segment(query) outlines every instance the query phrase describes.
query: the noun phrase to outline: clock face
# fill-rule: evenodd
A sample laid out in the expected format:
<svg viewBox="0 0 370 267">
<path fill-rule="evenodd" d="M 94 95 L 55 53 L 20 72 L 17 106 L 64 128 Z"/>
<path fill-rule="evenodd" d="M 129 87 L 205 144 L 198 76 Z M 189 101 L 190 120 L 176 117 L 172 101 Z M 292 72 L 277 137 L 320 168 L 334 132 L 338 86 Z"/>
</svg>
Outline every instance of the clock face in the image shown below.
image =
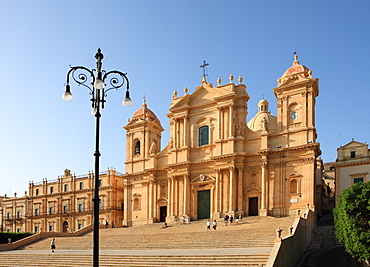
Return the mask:
<svg viewBox="0 0 370 267">
<path fill-rule="evenodd" d="M 297 112 L 293 112 L 292 114 L 291 112 L 291 119 L 294 120 L 298 118 L 298 113 Z"/>
</svg>

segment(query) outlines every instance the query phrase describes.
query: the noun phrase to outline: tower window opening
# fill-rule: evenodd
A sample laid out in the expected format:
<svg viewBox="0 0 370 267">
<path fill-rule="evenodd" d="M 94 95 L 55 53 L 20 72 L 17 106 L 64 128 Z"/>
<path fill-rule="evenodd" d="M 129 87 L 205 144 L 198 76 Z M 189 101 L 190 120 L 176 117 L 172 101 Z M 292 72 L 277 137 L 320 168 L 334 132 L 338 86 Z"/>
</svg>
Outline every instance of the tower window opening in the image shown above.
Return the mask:
<svg viewBox="0 0 370 267">
<path fill-rule="evenodd" d="M 140 154 L 140 141 L 137 141 L 134 148 L 134 152 L 136 155 Z"/>
</svg>

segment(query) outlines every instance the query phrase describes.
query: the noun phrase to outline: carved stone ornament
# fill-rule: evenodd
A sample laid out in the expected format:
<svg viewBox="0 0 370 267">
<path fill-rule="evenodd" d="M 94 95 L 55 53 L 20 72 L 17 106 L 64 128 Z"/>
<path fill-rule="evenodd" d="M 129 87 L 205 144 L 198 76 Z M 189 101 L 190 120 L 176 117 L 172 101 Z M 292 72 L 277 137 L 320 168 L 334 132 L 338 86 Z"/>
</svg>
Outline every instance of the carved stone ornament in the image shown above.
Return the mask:
<svg viewBox="0 0 370 267">
<path fill-rule="evenodd" d="M 205 175 L 204 174 L 200 174 L 200 177 L 199 177 L 201 181 L 204 181 L 205 179 Z"/>
</svg>

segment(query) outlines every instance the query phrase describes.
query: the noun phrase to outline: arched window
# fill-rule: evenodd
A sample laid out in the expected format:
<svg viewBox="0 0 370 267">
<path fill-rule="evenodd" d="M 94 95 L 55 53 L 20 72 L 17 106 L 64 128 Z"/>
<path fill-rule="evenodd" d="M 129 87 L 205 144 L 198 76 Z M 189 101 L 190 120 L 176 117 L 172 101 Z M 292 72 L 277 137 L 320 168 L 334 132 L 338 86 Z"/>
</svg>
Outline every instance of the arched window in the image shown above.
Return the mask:
<svg viewBox="0 0 370 267">
<path fill-rule="evenodd" d="M 297 179 L 292 179 L 290 182 L 290 193 L 293 194 L 298 193 L 298 183 Z"/>
<path fill-rule="evenodd" d="M 134 154 L 136 155 L 140 154 L 140 141 L 137 141 L 135 144 L 134 150 Z"/>
<path fill-rule="evenodd" d="M 199 146 L 208 145 L 209 143 L 209 126 L 203 126 L 199 128 Z"/>
</svg>

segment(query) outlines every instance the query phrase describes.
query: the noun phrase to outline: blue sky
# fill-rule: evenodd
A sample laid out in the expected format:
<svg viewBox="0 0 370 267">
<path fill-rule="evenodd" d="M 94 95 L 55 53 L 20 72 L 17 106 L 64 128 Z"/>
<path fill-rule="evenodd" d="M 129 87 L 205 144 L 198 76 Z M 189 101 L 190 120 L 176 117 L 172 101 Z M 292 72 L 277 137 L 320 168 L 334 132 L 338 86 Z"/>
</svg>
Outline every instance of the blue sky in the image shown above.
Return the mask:
<svg viewBox="0 0 370 267">
<path fill-rule="evenodd" d="M 335 161 L 337 148 L 354 139 L 361 142 L 369 142 L 370 119 L 369 86 L 370 1 L 240 1 L 195 0 L 179 1 L 45 1 L 10 1 L 0 0 L 1 15 L 0 20 L 0 58 L 1 96 L 1 158 L 0 195 L 17 193 L 21 196 L 28 187 L 28 181 L 55 180 L 67 168 L 77 175 L 85 174 L 94 167 L 94 117 L 90 114 L 91 108 L 87 90 L 72 83 L 73 102 L 66 102 L 61 99 L 69 66 L 81 65 L 95 69 L 94 53 L 100 46 L 104 55 L 103 68 L 108 71 L 116 69 L 128 73 L 134 106 L 124 108 L 121 104 L 124 94 L 124 90 L 110 92 L 102 114 L 101 135 L 101 171 L 113 166 L 120 172 L 124 172 L 125 150 L 125 132 L 123 127 L 131 116 L 141 105 L 145 95 L 149 108 L 156 113 L 166 131 L 162 134 L 162 144 L 167 144 L 169 123 L 166 117 L 174 88 L 182 95 L 185 85 L 191 94 L 200 83 L 202 71 L 199 67 L 205 59 L 209 64 L 208 69 L 209 81 L 215 84 L 219 75 L 225 83 L 231 73 L 236 77 L 242 75 L 250 96 L 248 120 L 256 114 L 258 101 L 264 96 L 270 103 L 271 113 L 276 114 L 275 98 L 272 89 L 277 85 L 276 81 L 293 62 L 293 52 L 297 50 L 300 62 L 312 70 L 314 78 L 319 78 L 320 93 L 316 105 L 316 125 L 324 162 Z"/>
</svg>

